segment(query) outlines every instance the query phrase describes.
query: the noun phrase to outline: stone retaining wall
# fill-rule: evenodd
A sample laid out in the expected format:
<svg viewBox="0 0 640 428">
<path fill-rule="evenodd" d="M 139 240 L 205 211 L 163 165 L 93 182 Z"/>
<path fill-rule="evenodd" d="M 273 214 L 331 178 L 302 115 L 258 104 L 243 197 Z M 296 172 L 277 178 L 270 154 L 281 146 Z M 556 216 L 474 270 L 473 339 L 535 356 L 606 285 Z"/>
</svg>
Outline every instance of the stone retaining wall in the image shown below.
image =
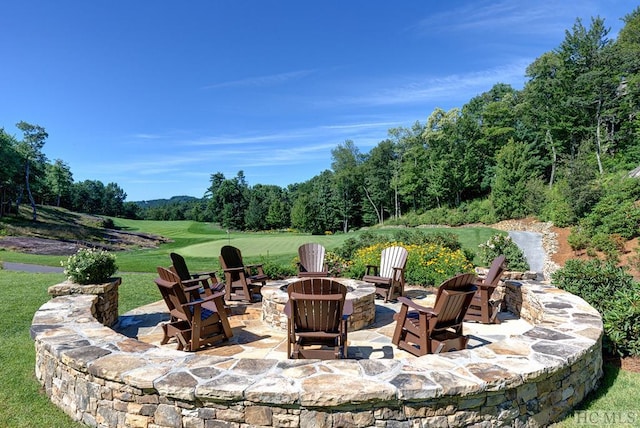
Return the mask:
<svg viewBox="0 0 640 428">
<path fill-rule="evenodd" d="M 603 329 L 600 315 L 580 298 L 544 284 L 522 281 L 506 285 L 507 305 L 520 308 L 521 314 L 541 321 L 526 334 L 470 350 L 398 360 L 298 360 L 236 359 L 161 349 L 118 334 L 97 322 L 94 317 L 97 296 L 73 295 L 56 297 L 42 306 L 35 314 L 31 330 L 36 349 L 36 374 L 50 399 L 73 418 L 91 426 L 108 427 L 171 427 L 194 428 L 260 426 L 285 427 L 366 427 L 543 426 L 562 418 L 596 386 L 602 374 L 601 344 Z"/>
<path fill-rule="evenodd" d="M 118 290 L 122 278 L 116 277 L 105 283 L 83 285 L 68 281 L 52 286 L 48 288 L 48 294 L 53 297 L 83 294 L 97 296 L 97 300 L 94 306 L 94 315 L 97 321 L 108 327 L 113 326 L 118 320 Z"/>
</svg>

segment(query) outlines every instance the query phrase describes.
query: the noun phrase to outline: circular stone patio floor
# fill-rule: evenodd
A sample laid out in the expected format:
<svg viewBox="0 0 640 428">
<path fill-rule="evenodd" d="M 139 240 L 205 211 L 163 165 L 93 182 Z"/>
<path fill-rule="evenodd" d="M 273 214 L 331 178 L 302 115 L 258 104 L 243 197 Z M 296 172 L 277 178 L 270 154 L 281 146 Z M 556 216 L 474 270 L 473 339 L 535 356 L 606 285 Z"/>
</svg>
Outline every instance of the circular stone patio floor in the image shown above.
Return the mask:
<svg viewBox="0 0 640 428">
<path fill-rule="evenodd" d="M 250 304 L 242 302 L 232 301 L 228 303 L 231 308 L 232 314 L 229 319 L 234 335 L 229 341 L 199 350 L 198 354 L 221 356 L 241 359 L 247 358 L 287 360 L 286 351 L 287 347 L 285 331 L 271 326 L 261 320 L 261 302 Z M 360 330 L 348 332 L 348 359 L 390 359 L 415 358 L 412 354 L 399 349 L 390 342 L 395 326 L 393 315 L 399 311 L 400 304 L 395 302 L 384 303 L 383 299 L 375 299 L 376 311 L 374 323 Z M 119 317 L 119 321 L 112 329 L 126 336 L 167 349 L 176 349 L 175 338 L 165 345 L 160 345 L 162 334 L 161 324 L 170 318 L 163 300 L 135 309 Z M 500 312 L 501 324 L 487 325 L 472 322 L 464 323 L 464 333 L 469 336 L 468 348 L 472 349 L 525 333 L 534 326 L 508 312 Z M 428 306 L 433 306 L 435 294 L 431 291 L 415 287 L 408 287 L 405 294 L 418 303 Z"/>
</svg>

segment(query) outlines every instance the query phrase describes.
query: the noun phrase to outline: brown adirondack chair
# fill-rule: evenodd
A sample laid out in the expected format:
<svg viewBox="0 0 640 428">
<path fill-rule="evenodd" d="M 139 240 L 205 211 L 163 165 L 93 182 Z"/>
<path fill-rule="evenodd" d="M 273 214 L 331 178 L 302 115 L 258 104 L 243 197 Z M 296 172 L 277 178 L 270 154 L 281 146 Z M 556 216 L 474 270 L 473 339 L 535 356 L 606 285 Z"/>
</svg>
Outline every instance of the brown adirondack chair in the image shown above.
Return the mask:
<svg viewBox="0 0 640 428">
<path fill-rule="evenodd" d="M 493 299 L 492 296 L 499 283 L 501 276 L 505 269 L 505 255 L 500 255 L 493 260 L 485 279 L 476 281 L 477 290 L 466 314 L 465 321 L 478 321 L 485 324 L 500 323 L 498 316 L 503 299 Z"/>
<path fill-rule="evenodd" d="M 298 265 L 298 277 L 325 277 L 329 275 L 327 266 L 324 261 L 325 257 L 325 249 L 322 245 L 315 243 L 308 243 L 300 246 L 298 249 L 299 260 Z"/>
<path fill-rule="evenodd" d="M 172 262 L 172 270 L 179 276 L 180 280 L 184 286 L 191 286 L 199 283 L 201 287 L 201 294 L 211 294 L 215 292 L 224 290 L 224 284 L 220 283 L 218 279 L 215 271 L 203 272 L 197 272 L 193 273 L 189 271 L 184 257 L 179 254 L 173 252 L 169 254 Z"/>
<path fill-rule="evenodd" d="M 226 245 L 222 247 L 219 259 L 225 278 L 226 300 L 244 300 L 250 302 L 254 302 L 254 294 L 260 294 L 261 287 L 266 284 L 268 277 L 264 273 L 262 264 L 245 265 L 243 262 L 241 252 L 238 248 Z"/>
<path fill-rule="evenodd" d="M 468 339 L 463 333 L 463 320 L 467 309 L 477 289 L 475 285 L 476 278 L 475 274 L 461 274 L 444 281 L 439 288 L 434 308 L 422 306 L 405 297 L 398 298 L 402 305 L 400 311 L 396 317 L 396 326 L 392 340 L 395 345 L 417 356 L 434 353 L 446 352 L 452 350 L 461 350 L 466 348 Z"/>
<path fill-rule="evenodd" d="M 347 287 L 329 278 L 307 278 L 288 285 L 289 300 L 285 306 L 284 311 L 288 318 L 288 358 L 309 358 L 330 359 L 347 358 L 347 321 L 353 310 L 352 302 L 345 299 Z"/>
<path fill-rule="evenodd" d="M 383 296 L 385 302 L 393 300 L 395 296 L 404 296 L 404 290 L 405 280 L 404 271 L 408 255 L 408 251 L 403 247 L 399 246 L 393 246 L 384 249 L 381 253 L 381 258 L 380 265 L 367 265 L 365 274 L 362 279 L 363 281 L 375 284 L 376 288 L 376 294 Z"/>
<path fill-rule="evenodd" d="M 169 322 L 163 325 L 163 331 L 164 335 L 161 343 L 166 344 L 172 336 L 178 340 L 178 350 L 195 351 L 204 346 L 229 339 L 233 334 L 224 307 L 223 292 L 219 292 L 200 298 L 198 291 L 199 285 L 183 288 L 175 272 L 172 280 L 163 279 L 171 277 L 166 272 L 172 272 L 164 268 L 158 268 L 159 277 L 155 281 L 168 308 L 171 317 Z"/>
</svg>

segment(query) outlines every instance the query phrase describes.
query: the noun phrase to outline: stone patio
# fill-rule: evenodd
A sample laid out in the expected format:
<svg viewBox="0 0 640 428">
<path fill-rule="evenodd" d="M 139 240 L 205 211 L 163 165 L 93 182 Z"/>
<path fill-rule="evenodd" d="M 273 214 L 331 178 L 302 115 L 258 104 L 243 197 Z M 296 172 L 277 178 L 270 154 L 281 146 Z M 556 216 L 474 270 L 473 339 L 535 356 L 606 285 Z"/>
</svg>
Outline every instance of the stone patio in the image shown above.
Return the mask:
<svg viewBox="0 0 640 428">
<path fill-rule="evenodd" d="M 198 354 L 228 357 L 240 359 L 252 358 L 286 360 L 286 351 L 287 347 L 285 330 L 274 327 L 262 320 L 262 302 L 250 304 L 236 301 L 229 302 L 232 313 L 229 319 L 234 335 L 228 342 L 200 350 Z M 383 299 L 375 299 L 375 322 L 366 327 L 355 331 L 349 330 L 348 336 L 349 342 L 348 357 L 356 359 L 392 359 L 415 358 L 412 354 L 399 349 L 390 342 L 395 326 L 393 315 L 399 311 L 400 304 L 396 302 L 384 303 Z M 119 333 L 165 349 L 176 349 L 175 339 L 164 345 L 159 345 L 163 336 L 161 324 L 169 319 L 166 305 L 162 300 L 152 304 L 141 307 L 121 316 L 118 323 L 113 328 Z M 472 349 L 506 339 L 514 335 L 520 335 L 533 328 L 532 324 L 505 311 L 500 313 L 501 324 L 487 325 L 471 322 L 464 324 L 464 331 L 470 338 L 468 348 Z M 433 291 L 417 287 L 408 287 L 406 295 L 422 305 L 433 307 L 435 298 Z"/>
<path fill-rule="evenodd" d="M 509 311 L 519 314 L 521 319 L 507 319 L 497 327 L 466 323 L 466 333 L 472 336 L 469 350 L 417 357 L 400 352 L 389 342 L 395 305 L 376 304 L 376 322 L 368 328 L 350 333 L 350 358 L 342 360 L 287 360 L 283 352 L 283 334 L 263 327 L 254 305 L 233 304 L 234 338 L 221 346 L 190 353 L 175 350 L 175 343 L 159 347 L 157 324 L 167 317 L 161 305 L 148 305 L 120 318 L 118 332 L 98 322 L 98 295 L 59 295 L 43 305 L 34 315 L 31 331 L 36 351 L 36 375 L 52 402 L 76 420 L 98 427 L 188 428 L 268 426 L 277 427 L 402 427 L 425 426 L 455 427 L 470 426 L 546 426 L 562 418 L 597 386 L 602 375 L 602 321 L 600 315 L 583 300 L 548 284 L 534 281 L 507 281 L 505 299 Z M 433 296 L 419 289 L 411 289 L 408 295 L 427 304 Z"/>
</svg>

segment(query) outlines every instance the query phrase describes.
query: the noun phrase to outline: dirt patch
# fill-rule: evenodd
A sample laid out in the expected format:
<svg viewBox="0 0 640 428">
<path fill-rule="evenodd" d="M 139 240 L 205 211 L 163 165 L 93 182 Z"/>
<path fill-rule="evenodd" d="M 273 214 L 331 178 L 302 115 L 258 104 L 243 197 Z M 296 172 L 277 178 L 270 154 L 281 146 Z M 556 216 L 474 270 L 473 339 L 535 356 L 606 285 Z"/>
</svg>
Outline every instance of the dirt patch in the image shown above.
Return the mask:
<svg viewBox="0 0 640 428">
<path fill-rule="evenodd" d="M 583 251 L 577 252 L 572 250 L 568 242 L 568 237 L 570 234 L 570 229 L 553 227 L 553 231 L 556 235 L 557 243 L 557 252 L 551 255 L 552 260 L 560 266 L 564 266 L 567 260 L 574 259 L 588 260 L 592 258 Z M 620 256 L 619 266 L 627 266 L 629 273 L 633 276 L 636 281 L 640 281 L 640 271 L 632 259 L 639 253 L 637 252 L 639 241 L 637 237 L 631 240 L 626 242 Z M 603 259 L 605 258 L 603 254 L 596 254 L 596 257 Z"/>
<path fill-rule="evenodd" d="M 42 255 L 57 255 L 66 256 L 74 254 L 81 248 L 93 248 L 102 249 L 110 251 L 120 251 L 141 248 L 157 248 L 161 243 L 171 242 L 167 239 L 159 236 L 149 234 L 125 232 L 116 230 L 106 229 L 105 230 L 101 241 L 77 241 L 54 239 L 50 239 L 35 237 L 5 237 L 0 239 L 0 248 L 24 253 Z"/>
</svg>

